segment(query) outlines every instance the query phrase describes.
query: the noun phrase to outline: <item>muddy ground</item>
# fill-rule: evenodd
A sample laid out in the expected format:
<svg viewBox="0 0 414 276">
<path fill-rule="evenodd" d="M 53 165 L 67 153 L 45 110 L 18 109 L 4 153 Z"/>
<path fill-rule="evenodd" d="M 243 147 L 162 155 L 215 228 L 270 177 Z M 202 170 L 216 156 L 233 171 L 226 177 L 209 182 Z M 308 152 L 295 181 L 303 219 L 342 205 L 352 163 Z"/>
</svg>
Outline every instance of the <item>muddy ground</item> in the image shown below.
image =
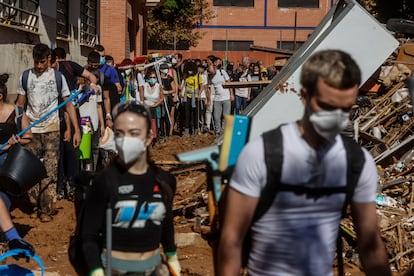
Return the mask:
<svg viewBox="0 0 414 276">
<path fill-rule="evenodd" d="M 23 198 L 14 201 L 14 206 L 11 213 L 14 222 L 21 235 L 35 247 L 37 253 L 43 261 L 46 269 L 46 275 L 76 275 L 68 260 L 67 252 L 69 239 L 75 228 L 75 213 L 73 203 L 67 200 L 62 200 L 57 202 L 59 212 L 51 222 L 41 224 L 38 219 L 30 218 L 31 209 Z M 200 203 L 187 210 L 180 208 L 176 211 L 175 223 L 178 247 L 178 254 L 182 269 L 182 275 L 203 276 L 214 275 L 210 248 L 205 240 L 197 233 L 192 231 L 195 224 L 195 212 L 202 212 L 201 217 L 206 218 L 206 207 L 203 201 L 204 191 L 200 191 Z M 154 161 L 167 163 L 177 160 L 175 154 L 211 145 L 214 141 L 214 137 L 209 134 L 186 137 L 173 136 L 165 143 L 153 145 L 151 151 Z M 205 170 L 194 170 L 177 176 L 178 186 L 177 190 L 176 201 L 180 201 L 191 196 L 192 190 L 187 185 L 190 178 L 205 178 Z M 32 260 L 28 265 L 23 261 L 18 261 L 19 266 L 27 267 L 34 270 L 38 270 L 37 264 Z M 363 275 L 357 267 L 346 267 L 347 275 Z M 7 264 L 16 263 L 13 259 L 8 258 Z"/>
</svg>

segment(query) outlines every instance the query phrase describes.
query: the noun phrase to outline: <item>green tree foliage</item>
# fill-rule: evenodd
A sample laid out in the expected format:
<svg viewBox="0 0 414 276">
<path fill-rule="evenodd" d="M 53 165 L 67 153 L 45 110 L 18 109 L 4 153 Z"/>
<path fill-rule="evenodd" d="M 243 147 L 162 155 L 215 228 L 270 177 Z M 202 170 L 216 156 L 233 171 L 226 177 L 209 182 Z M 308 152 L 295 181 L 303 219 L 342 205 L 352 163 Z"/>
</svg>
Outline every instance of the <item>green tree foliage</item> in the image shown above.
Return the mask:
<svg viewBox="0 0 414 276">
<path fill-rule="evenodd" d="M 147 25 L 148 35 L 150 47 L 158 45 L 158 49 L 173 49 L 174 43 L 174 36 L 176 42 L 178 45 L 197 46 L 199 39 L 202 38 L 203 33 L 199 30 L 200 22 L 207 21 L 215 16 L 209 7 L 209 6 L 206 0 L 165 0 L 163 5 L 158 8 L 154 9 L 148 11 Z"/>
</svg>

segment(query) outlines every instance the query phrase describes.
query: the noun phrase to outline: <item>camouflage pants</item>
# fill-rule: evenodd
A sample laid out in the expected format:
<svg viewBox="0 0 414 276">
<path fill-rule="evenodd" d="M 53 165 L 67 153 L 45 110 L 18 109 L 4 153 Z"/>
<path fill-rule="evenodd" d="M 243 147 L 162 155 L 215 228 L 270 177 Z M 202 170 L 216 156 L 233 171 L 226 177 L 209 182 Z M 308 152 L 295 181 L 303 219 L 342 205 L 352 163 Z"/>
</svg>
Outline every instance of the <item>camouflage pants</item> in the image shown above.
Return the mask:
<svg viewBox="0 0 414 276">
<path fill-rule="evenodd" d="M 46 169 L 47 177 L 31 188 L 28 192 L 28 196 L 31 203 L 37 207 L 38 207 L 40 214 L 52 215 L 55 210 L 55 205 L 57 198 L 56 189 L 57 183 L 58 163 L 59 147 L 60 137 L 59 130 L 55 132 L 41 133 L 33 133 L 33 140 L 26 147 L 39 158 L 42 159 Z"/>
</svg>

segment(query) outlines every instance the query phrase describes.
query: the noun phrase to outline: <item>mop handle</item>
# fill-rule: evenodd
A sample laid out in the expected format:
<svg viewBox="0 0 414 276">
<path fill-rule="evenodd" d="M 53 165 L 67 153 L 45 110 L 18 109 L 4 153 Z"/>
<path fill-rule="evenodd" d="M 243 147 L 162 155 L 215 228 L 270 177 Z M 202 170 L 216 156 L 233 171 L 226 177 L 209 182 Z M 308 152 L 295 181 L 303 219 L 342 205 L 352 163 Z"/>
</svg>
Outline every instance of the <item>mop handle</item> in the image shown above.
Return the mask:
<svg viewBox="0 0 414 276">
<path fill-rule="evenodd" d="M 53 113 L 55 112 L 64 106 L 69 102 L 71 101 L 79 95 L 80 91 L 74 91 L 73 94 L 64 101 L 37 120 L 35 121 L 27 127 L 15 135 L 20 137 L 28 131 L 33 127 L 38 124 L 44 120 Z M 6 142 L 0 146 L 0 150 L 7 146 L 9 143 L 8 141 Z"/>
</svg>

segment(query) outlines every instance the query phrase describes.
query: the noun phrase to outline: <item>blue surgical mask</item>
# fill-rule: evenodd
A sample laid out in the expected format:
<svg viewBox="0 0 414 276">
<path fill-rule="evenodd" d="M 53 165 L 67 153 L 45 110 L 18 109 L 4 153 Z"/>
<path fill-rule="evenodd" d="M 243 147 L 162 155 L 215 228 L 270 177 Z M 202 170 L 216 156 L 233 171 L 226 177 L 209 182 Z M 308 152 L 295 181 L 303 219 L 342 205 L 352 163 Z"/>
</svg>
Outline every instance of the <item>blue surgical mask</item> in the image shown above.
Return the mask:
<svg viewBox="0 0 414 276">
<path fill-rule="evenodd" d="M 106 61 L 104 56 L 101 56 L 100 59 L 100 65 L 106 64 L 105 63 Z"/>
<path fill-rule="evenodd" d="M 157 82 L 156 78 L 149 78 L 149 83 L 152 85 L 156 84 Z"/>
</svg>

